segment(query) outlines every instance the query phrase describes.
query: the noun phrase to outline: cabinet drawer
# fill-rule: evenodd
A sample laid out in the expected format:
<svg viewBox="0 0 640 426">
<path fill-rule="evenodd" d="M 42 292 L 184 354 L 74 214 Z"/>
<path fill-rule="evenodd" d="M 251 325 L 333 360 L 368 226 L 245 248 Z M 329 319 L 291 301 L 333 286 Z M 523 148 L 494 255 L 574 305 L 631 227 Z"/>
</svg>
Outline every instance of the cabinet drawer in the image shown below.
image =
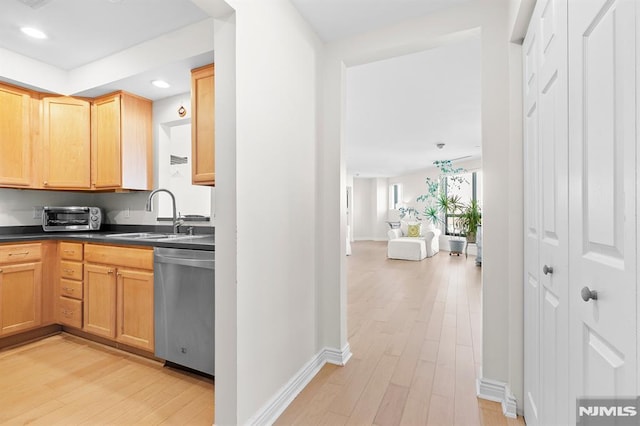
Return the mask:
<svg viewBox="0 0 640 426">
<path fill-rule="evenodd" d="M 152 270 L 153 268 L 153 249 L 137 248 L 122 247 L 90 244 L 86 244 L 84 250 L 84 255 L 87 262 L 107 264 L 110 265 Z"/>
<path fill-rule="evenodd" d="M 78 328 L 82 328 L 82 301 L 68 298 L 66 297 L 60 297 L 58 305 L 59 306 L 58 313 L 58 319 L 61 324 L 63 324 Z"/>
<path fill-rule="evenodd" d="M 82 280 L 83 276 L 83 264 L 78 262 L 68 261 L 60 261 L 60 277 L 64 278 L 76 280 Z"/>
<path fill-rule="evenodd" d="M 82 281 L 76 281 L 64 279 L 61 279 L 59 284 L 60 294 L 62 296 L 81 300 L 83 297 L 83 285 Z"/>
<path fill-rule="evenodd" d="M 83 244 L 81 243 L 64 242 L 60 242 L 60 258 L 63 259 L 81 261 L 83 260 Z"/>
<path fill-rule="evenodd" d="M 8 263 L 28 261 L 38 260 L 41 259 L 41 243 L 33 243 L 31 244 L 20 244 L 4 245 L 0 246 L 0 263 Z"/>
</svg>

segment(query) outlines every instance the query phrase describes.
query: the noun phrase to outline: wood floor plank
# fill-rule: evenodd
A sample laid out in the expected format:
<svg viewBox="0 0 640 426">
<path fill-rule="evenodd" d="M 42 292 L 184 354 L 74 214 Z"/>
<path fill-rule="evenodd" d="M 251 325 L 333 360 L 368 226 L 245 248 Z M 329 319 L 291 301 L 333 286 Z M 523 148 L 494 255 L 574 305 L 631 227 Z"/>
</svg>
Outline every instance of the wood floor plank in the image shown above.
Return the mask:
<svg viewBox="0 0 640 426">
<path fill-rule="evenodd" d="M 400 423 L 409 392 L 409 388 L 390 383 L 379 405 L 378 410 L 374 419 L 374 424 L 381 426 L 395 426 L 400 424 Z"/>
<path fill-rule="evenodd" d="M 392 374 L 398 361 L 398 357 L 387 355 L 383 355 L 380 360 L 368 383 L 357 402 L 346 424 L 358 425 L 367 424 L 372 424 L 375 417 L 380 407 L 381 402 L 389 385 Z"/>
</svg>

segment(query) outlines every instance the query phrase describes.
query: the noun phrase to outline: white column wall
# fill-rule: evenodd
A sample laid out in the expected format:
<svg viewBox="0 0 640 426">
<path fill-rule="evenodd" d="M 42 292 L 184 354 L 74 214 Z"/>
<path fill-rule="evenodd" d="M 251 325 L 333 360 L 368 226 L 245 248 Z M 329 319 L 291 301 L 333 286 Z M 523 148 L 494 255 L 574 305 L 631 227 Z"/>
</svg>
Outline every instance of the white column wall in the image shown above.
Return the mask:
<svg viewBox="0 0 640 426">
<path fill-rule="evenodd" d="M 372 234 L 375 202 L 373 189 L 374 179 L 368 178 L 353 178 L 353 216 L 354 228 L 353 230 L 354 240 L 373 240 L 373 234 Z"/>
<path fill-rule="evenodd" d="M 263 411 L 270 401 L 317 353 L 316 278 L 316 242 L 314 224 L 316 220 L 316 173 L 317 67 L 321 60 L 322 46 L 317 37 L 288 0 L 246 0 L 236 2 L 236 112 L 237 128 L 235 153 L 237 272 L 237 424 L 255 421 L 252 416 Z M 217 285 L 233 285 L 227 281 Z M 227 419 L 218 418 L 223 424 Z"/>
<path fill-rule="evenodd" d="M 388 225 L 386 224 L 389 206 L 389 197 L 388 178 L 375 178 L 375 214 L 372 233 L 374 240 L 378 241 L 387 240 L 387 233 Z"/>
</svg>

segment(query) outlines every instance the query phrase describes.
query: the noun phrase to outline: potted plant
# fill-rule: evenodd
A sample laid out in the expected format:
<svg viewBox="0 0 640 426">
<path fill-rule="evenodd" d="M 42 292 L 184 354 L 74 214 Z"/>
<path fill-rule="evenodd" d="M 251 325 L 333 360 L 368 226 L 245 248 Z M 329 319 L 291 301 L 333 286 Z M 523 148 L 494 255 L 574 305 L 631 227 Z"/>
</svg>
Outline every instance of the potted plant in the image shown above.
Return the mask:
<svg viewBox="0 0 640 426">
<path fill-rule="evenodd" d="M 460 223 L 468 243 L 475 243 L 476 239 L 477 227 L 481 225 L 481 211 L 479 206 L 477 200 L 471 200 L 471 202 L 465 207 L 460 219 Z"/>
<path fill-rule="evenodd" d="M 464 204 L 460 201 L 460 197 L 458 195 L 448 196 L 442 192 L 437 199 L 437 204 L 440 211 L 450 216 L 452 220 L 451 224 L 452 228 L 449 233 L 451 237 L 449 240 L 450 254 L 457 254 L 459 255 L 464 251 L 465 241 L 462 237 L 461 218 L 463 211 Z"/>
</svg>

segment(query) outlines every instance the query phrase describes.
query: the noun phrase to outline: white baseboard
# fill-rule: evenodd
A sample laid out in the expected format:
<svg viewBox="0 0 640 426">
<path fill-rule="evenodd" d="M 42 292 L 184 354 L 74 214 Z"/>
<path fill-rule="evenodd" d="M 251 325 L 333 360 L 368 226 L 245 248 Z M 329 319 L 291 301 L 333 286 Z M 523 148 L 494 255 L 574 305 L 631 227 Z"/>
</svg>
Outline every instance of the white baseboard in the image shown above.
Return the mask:
<svg viewBox="0 0 640 426">
<path fill-rule="evenodd" d="M 336 365 L 343 366 L 348 362 L 352 355 L 350 348 L 349 343 L 348 343 L 340 350 L 325 347 L 320 353 L 324 353 L 325 358 L 326 362 L 332 364 Z"/>
<path fill-rule="evenodd" d="M 329 348 L 325 347 L 308 362 L 272 397 L 268 403 L 246 422 L 246 424 L 257 425 L 269 425 L 273 424 L 295 398 L 307 385 L 315 376 L 326 363 L 344 366 L 352 356 L 348 342 L 341 350 L 333 348 Z"/>
<path fill-rule="evenodd" d="M 517 418 L 516 408 L 517 410 L 516 399 L 510 390 L 509 386 L 505 383 L 493 380 L 482 378 L 477 379 L 477 396 L 480 398 L 501 403 L 504 416 L 511 418 Z"/>
</svg>

